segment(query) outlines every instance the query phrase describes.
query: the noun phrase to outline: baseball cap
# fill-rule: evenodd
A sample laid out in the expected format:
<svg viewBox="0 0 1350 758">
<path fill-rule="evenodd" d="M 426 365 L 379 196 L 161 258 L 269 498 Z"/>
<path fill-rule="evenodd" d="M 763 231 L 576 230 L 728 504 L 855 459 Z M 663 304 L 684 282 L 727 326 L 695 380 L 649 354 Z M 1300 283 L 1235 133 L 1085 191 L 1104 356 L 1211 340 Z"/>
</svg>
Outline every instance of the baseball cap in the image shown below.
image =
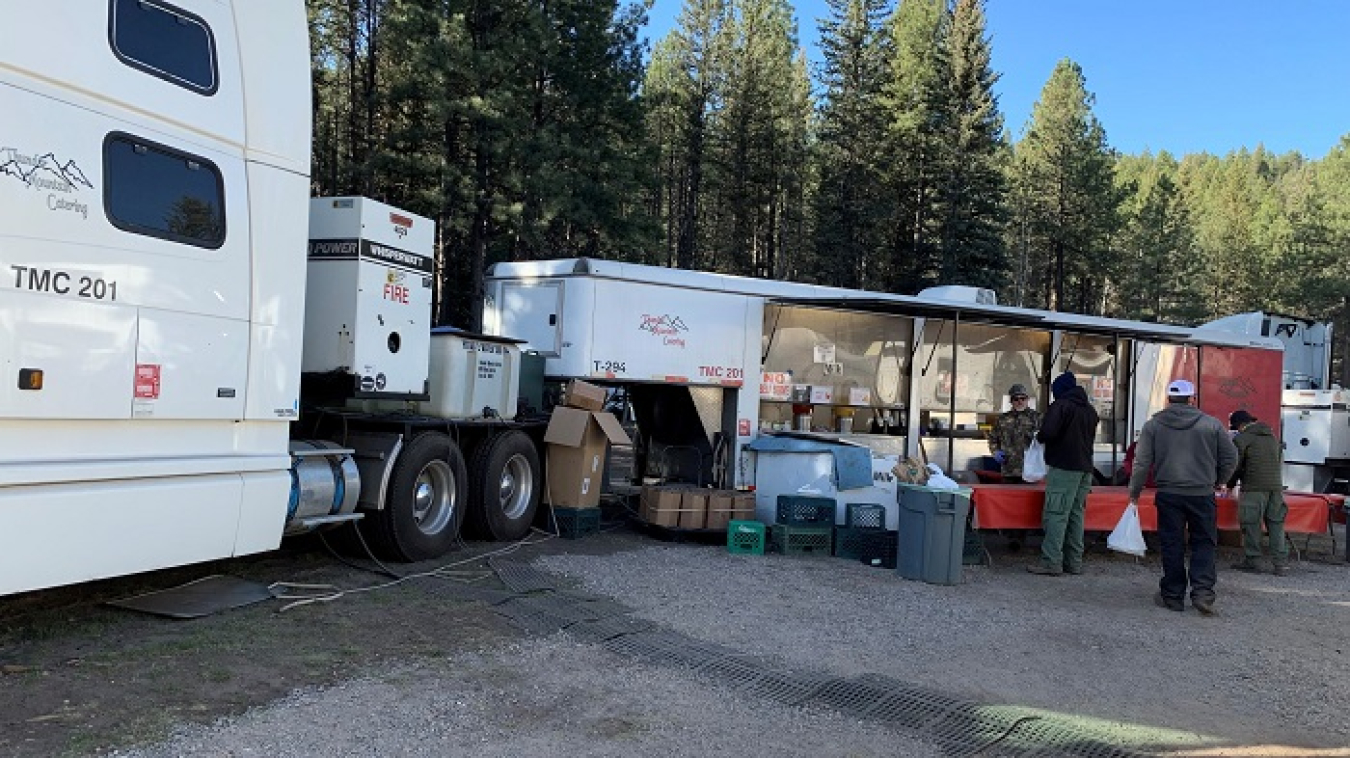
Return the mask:
<svg viewBox="0 0 1350 758">
<path fill-rule="evenodd" d="M 1183 379 L 1177 379 L 1168 384 L 1167 389 L 1167 394 L 1169 398 L 1176 397 L 1192 397 L 1195 393 L 1194 385 L 1190 381 Z"/>
<path fill-rule="evenodd" d="M 1256 421 L 1256 419 L 1250 412 L 1240 409 L 1233 412 L 1230 416 L 1230 429 L 1234 430 L 1238 430 L 1244 425 Z"/>
<path fill-rule="evenodd" d="M 1009 388 L 1008 393 L 1009 397 L 1026 396 L 1030 396 L 1026 388 L 1023 384 L 1017 383 L 1019 384 L 1014 384 Z"/>
</svg>

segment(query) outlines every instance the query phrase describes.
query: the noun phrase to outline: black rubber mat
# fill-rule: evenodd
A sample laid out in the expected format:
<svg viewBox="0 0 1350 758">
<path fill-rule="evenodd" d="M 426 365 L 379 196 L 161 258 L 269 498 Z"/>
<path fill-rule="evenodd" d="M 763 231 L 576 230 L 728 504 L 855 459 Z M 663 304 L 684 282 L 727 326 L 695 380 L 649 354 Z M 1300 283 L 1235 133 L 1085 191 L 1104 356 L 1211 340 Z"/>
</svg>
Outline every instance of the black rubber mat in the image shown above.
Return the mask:
<svg viewBox="0 0 1350 758">
<path fill-rule="evenodd" d="M 198 618 L 222 611 L 272 599 L 274 595 L 266 584 L 223 575 L 211 575 L 180 586 L 123 599 L 106 601 L 111 606 L 178 619 Z"/>
<path fill-rule="evenodd" d="M 555 589 L 555 580 L 549 575 L 526 564 L 494 557 L 488 560 L 488 564 L 502 582 L 513 591 L 519 593 L 525 593 Z"/>
</svg>

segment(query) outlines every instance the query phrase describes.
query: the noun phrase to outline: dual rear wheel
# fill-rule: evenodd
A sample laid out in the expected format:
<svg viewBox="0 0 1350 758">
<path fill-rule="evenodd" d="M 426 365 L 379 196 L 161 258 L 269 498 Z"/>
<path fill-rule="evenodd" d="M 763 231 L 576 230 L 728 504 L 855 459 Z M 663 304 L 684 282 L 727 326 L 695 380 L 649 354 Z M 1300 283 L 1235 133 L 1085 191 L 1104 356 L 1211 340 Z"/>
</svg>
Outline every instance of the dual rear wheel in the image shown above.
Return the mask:
<svg viewBox="0 0 1350 758">
<path fill-rule="evenodd" d="M 391 472 L 383 509 L 367 513 L 368 531 L 382 553 L 394 559 L 413 562 L 439 557 L 450 551 L 459 539 L 462 527 L 472 537 L 500 541 L 516 540 L 528 534 L 539 504 L 541 477 L 538 453 L 532 440 L 524 433 L 514 429 L 484 439 L 467 465 L 458 445 L 443 432 L 424 432 L 414 437 L 401 452 Z"/>
</svg>

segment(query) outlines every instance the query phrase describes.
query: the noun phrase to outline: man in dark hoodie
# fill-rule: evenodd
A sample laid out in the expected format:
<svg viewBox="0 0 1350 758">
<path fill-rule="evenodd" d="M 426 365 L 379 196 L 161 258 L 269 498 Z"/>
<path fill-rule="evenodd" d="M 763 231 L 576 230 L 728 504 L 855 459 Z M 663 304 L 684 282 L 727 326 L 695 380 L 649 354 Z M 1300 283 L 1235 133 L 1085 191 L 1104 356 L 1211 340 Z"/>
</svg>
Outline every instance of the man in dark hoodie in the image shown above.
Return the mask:
<svg viewBox="0 0 1350 758">
<path fill-rule="evenodd" d="M 1084 513 L 1086 498 L 1092 483 L 1093 447 L 1099 416 L 1073 374 L 1065 371 L 1051 383 L 1053 400 L 1035 437 L 1044 445 L 1047 468 L 1041 555 L 1039 562 L 1028 566 L 1028 572 L 1042 575 L 1081 574 L 1084 548 Z"/>
<path fill-rule="evenodd" d="M 1273 573 L 1285 576 L 1288 572 L 1288 546 L 1285 539 L 1284 524 L 1288 508 L 1283 499 L 1281 444 L 1270 427 L 1245 410 L 1236 410 L 1230 417 L 1230 429 L 1239 432 L 1233 441 L 1238 455 L 1237 468 L 1228 481 L 1230 488 L 1240 483 L 1239 522 L 1243 535 L 1244 559 L 1232 566 L 1237 570 L 1258 571 L 1257 560 L 1262 557 L 1262 522 L 1268 535 L 1272 555 Z"/>
<path fill-rule="evenodd" d="M 1151 467 L 1157 483 L 1156 507 L 1164 573 L 1155 602 L 1172 611 L 1183 611 L 1186 591 L 1189 583 L 1192 605 L 1205 616 L 1214 613 L 1216 572 L 1215 557 L 1217 537 L 1215 491 L 1225 488 L 1237 465 L 1237 452 L 1221 422 L 1190 405 L 1196 390 L 1190 381 L 1178 378 L 1167 385 L 1168 407 L 1154 415 L 1142 428 L 1129 485 L 1130 502 L 1136 505 Z M 1187 541 L 1190 549 L 1189 577 L 1185 561 Z"/>
</svg>

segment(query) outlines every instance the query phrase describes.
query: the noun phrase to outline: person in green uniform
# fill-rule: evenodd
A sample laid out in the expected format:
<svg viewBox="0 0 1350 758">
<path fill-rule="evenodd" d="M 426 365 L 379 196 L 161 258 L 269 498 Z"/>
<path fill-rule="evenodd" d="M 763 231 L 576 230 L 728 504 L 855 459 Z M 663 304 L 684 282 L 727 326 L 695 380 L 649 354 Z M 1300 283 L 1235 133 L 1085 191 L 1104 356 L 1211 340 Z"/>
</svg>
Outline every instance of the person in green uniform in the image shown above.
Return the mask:
<svg viewBox="0 0 1350 758">
<path fill-rule="evenodd" d="M 1228 483 L 1230 488 L 1240 485 L 1238 516 L 1243 538 L 1244 558 L 1231 566 L 1236 570 L 1259 571 L 1258 560 L 1262 558 L 1262 525 L 1268 535 L 1273 566 L 1272 570 L 1277 576 L 1289 573 L 1288 552 L 1284 524 L 1288 509 L 1283 499 L 1281 443 L 1275 436 L 1271 427 L 1245 410 L 1237 410 L 1230 415 L 1230 429 L 1238 432 L 1233 441 L 1238 453 L 1238 466 Z"/>
<path fill-rule="evenodd" d="M 1014 384 L 1007 390 L 1012 408 L 999 416 L 988 436 L 988 444 L 992 455 L 999 464 L 1004 482 L 1022 483 L 1022 470 L 1025 453 L 1041 424 L 1041 414 L 1029 405 L 1029 395 L 1025 386 L 1021 384 Z"/>
<path fill-rule="evenodd" d="M 1052 382 L 1051 388 L 1054 399 L 1035 438 L 1045 445 L 1047 472 L 1042 524 L 1044 533 L 1040 560 L 1026 568 L 1032 573 L 1043 575 L 1082 574 L 1084 547 L 1084 514 L 1087 496 L 1093 480 L 1093 448 L 1099 417 L 1073 373 L 1066 371 Z"/>
</svg>

